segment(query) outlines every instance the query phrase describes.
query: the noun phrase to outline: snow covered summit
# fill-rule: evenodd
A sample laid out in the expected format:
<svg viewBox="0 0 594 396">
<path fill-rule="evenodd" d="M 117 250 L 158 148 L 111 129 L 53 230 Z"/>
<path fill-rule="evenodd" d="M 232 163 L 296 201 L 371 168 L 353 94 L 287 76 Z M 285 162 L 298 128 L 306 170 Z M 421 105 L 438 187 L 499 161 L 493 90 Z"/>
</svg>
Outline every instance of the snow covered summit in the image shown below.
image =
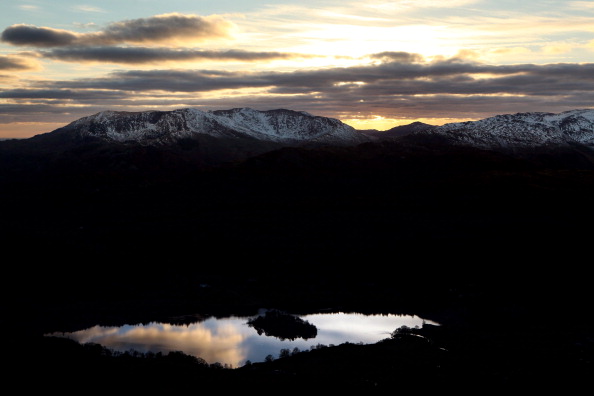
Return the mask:
<svg viewBox="0 0 594 396">
<path fill-rule="evenodd" d="M 481 120 L 447 124 L 415 133 L 417 135 L 440 137 L 454 144 L 490 149 L 506 149 L 536 147 L 548 145 L 565 145 L 573 143 L 578 143 L 589 146 L 594 146 L 594 109 L 579 109 L 559 113 L 533 112 L 499 115 Z"/>
<path fill-rule="evenodd" d="M 144 145 L 167 144 L 183 138 L 199 137 L 205 135 L 215 138 L 241 138 L 288 144 L 314 143 L 355 144 L 367 141 L 366 137 L 359 133 L 353 128 L 336 119 L 316 116 L 303 112 L 281 109 L 260 111 L 249 108 L 238 108 L 227 110 L 205 111 L 189 108 L 169 111 L 124 112 L 106 111 L 82 118 L 68 125 L 64 129 L 75 133 L 80 137 L 93 137 L 116 142 L 136 142 Z"/>
</svg>

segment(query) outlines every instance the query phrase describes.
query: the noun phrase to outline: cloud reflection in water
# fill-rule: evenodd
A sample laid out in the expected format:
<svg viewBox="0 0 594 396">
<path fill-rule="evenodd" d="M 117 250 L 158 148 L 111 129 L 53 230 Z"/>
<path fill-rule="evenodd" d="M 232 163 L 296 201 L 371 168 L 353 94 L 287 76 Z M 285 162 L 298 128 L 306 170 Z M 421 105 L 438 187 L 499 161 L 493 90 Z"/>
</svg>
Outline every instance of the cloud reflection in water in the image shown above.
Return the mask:
<svg viewBox="0 0 594 396">
<path fill-rule="evenodd" d="M 318 327 L 318 336 L 313 339 L 280 340 L 275 338 L 257 334 L 256 330 L 247 325 L 248 317 L 210 318 L 204 321 L 185 325 L 175 325 L 164 323 L 155 323 L 110 327 L 96 326 L 71 333 L 55 333 L 50 335 L 64 336 L 82 343 L 97 343 L 113 350 L 122 352 L 129 351 L 161 353 L 165 354 L 171 351 L 178 351 L 204 359 L 208 363 L 219 363 L 239 368 L 248 360 L 254 362 L 263 361 L 268 354 L 277 357 L 281 349 L 288 349 L 292 351 L 296 348 L 302 351 L 307 350 L 316 345 L 338 345 L 346 342 L 359 343 L 373 343 L 389 337 L 391 332 L 402 326 L 415 327 L 420 326 L 424 323 L 437 324 L 415 316 L 405 315 L 372 315 L 336 313 L 306 315 L 301 318 Z"/>
</svg>

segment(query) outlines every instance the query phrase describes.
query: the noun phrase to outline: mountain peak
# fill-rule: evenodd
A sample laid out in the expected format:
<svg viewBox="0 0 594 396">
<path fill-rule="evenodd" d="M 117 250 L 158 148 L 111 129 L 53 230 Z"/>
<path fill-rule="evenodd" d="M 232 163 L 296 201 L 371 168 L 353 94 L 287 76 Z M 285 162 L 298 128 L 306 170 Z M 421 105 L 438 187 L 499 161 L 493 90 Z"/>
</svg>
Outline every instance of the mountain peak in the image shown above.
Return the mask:
<svg viewBox="0 0 594 396">
<path fill-rule="evenodd" d="M 535 147 L 547 145 L 565 145 L 577 143 L 594 147 L 594 109 L 577 109 L 559 113 L 539 112 L 528 112 L 498 115 L 480 120 L 444 124 L 437 127 L 424 129 L 410 134 L 416 138 L 437 137 L 452 144 L 470 146 L 489 149 L 509 149 Z"/>
<path fill-rule="evenodd" d="M 276 109 L 264 111 L 244 107 L 225 110 L 202 111 L 194 108 L 185 108 L 169 111 L 124 112 L 107 110 L 76 120 L 60 130 L 63 134 L 66 130 L 83 138 L 95 138 L 115 142 L 135 142 L 143 145 L 168 144 L 184 138 L 207 136 L 215 138 L 249 139 L 295 145 L 332 143 L 333 144 L 355 144 L 368 140 L 353 128 L 336 119 L 311 115 L 306 112 L 283 109 Z"/>
</svg>

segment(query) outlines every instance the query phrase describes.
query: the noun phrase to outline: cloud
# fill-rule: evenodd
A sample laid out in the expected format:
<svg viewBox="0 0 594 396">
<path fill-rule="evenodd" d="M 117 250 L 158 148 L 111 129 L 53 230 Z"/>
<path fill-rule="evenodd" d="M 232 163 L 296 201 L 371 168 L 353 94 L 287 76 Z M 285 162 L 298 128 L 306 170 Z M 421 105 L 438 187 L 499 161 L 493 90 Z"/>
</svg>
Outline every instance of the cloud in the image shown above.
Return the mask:
<svg viewBox="0 0 594 396">
<path fill-rule="evenodd" d="M 35 11 L 39 9 L 39 7 L 35 5 L 19 5 L 18 8 L 19 8 L 26 11 Z"/>
<path fill-rule="evenodd" d="M 41 48 L 73 46 L 79 47 L 96 46 L 131 43 L 135 44 L 160 43 L 165 42 L 169 44 L 198 42 L 220 38 L 231 38 L 236 27 L 233 23 L 217 15 L 203 17 L 197 15 L 165 14 L 152 17 L 124 21 L 110 24 L 102 31 L 91 33 L 77 33 L 70 31 L 22 24 L 10 26 L 3 31 L 0 39 L 4 42 L 17 46 L 29 46 Z"/>
<path fill-rule="evenodd" d="M 396 52 L 386 51 L 388 52 L 383 52 L 370 55 L 370 58 L 380 60 L 384 62 L 394 61 L 408 63 L 419 62 L 423 60 L 423 58 L 421 55 L 412 53 L 405 52 L 399 51 L 401 52 Z"/>
<path fill-rule="evenodd" d="M 28 110 L 37 112 L 45 106 L 55 112 L 88 113 L 100 103 L 106 108 L 130 110 L 132 104 L 136 112 L 142 106 L 153 108 L 197 106 L 213 108 L 250 107 L 265 109 L 284 107 L 307 111 L 314 114 L 343 118 L 378 116 L 389 118 L 429 118 L 428 114 L 436 118 L 459 117 L 477 118 L 518 111 L 562 111 L 574 108 L 588 108 L 594 101 L 594 63 L 577 64 L 573 63 L 494 65 L 473 61 L 463 57 L 445 58 L 428 61 L 413 53 L 372 53 L 369 58 L 382 60 L 378 63 L 348 67 L 280 72 L 205 70 L 121 70 L 96 78 L 84 78 L 73 80 L 31 82 L 27 90 L 5 90 L 0 96 L 10 103 L 0 106 L 0 113 L 14 118 L 19 101 L 24 102 L 17 114 L 26 120 Z M 78 103 L 89 107 L 73 106 Z"/>
<path fill-rule="evenodd" d="M 206 70 L 139 70 L 117 71 L 105 77 L 49 82 L 51 87 L 64 89 L 113 89 L 137 92 L 141 91 L 188 92 L 206 92 L 229 89 L 266 88 L 270 94 L 281 94 L 285 95 L 308 94 L 331 95 L 337 93 L 347 98 L 354 96 L 358 99 L 364 97 L 398 95 L 489 95 L 493 94 L 510 95 L 555 95 L 568 94 L 575 91 L 594 91 L 594 64 L 560 64 L 538 65 L 530 64 L 508 65 L 491 65 L 454 58 L 425 62 L 410 63 L 410 59 L 419 59 L 415 54 L 399 55 L 405 62 L 392 61 L 371 65 L 313 70 L 300 70 L 289 72 L 262 72 Z"/>
<path fill-rule="evenodd" d="M 98 33 L 86 35 L 81 38 L 81 42 L 96 45 L 107 45 L 125 43 L 152 43 L 169 42 L 173 40 L 184 42 L 198 42 L 216 38 L 231 38 L 235 25 L 231 22 L 217 15 L 204 17 L 196 15 L 166 14 L 148 18 L 144 18 L 119 22 L 108 25 L 106 29 Z"/>
<path fill-rule="evenodd" d="M 7 56 L 0 55 L 0 70 L 13 71 L 19 71 L 38 70 L 40 67 L 38 63 L 34 61 L 29 59 L 25 59 L 14 56 L 7 55 Z"/>
<path fill-rule="evenodd" d="M 147 18 L 143 18 L 112 23 L 99 32 L 87 33 L 77 33 L 72 31 L 20 24 L 10 26 L 3 31 L 0 37 L 1 41 L 17 46 L 36 47 L 40 49 L 39 55 L 44 58 L 72 62 L 94 62 L 124 64 L 145 64 L 169 62 L 204 61 L 237 61 L 246 62 L 314 58 L 314 55 L 269 51 L 252 52 L 238 49 L 220 50 L 203 50 L 191 48 L 171 48 L 179 44 L 186 44 L 220 38 L 230 38 L 235 28 L 234 24 L 217 15 L 204 17 L 195 15 L 165 14 Z M 167 47 L 153 46 L 163 42 L 167 43 Z"/>
<path fill-rule="evenodd" d="M 556 55 L 561 54 L 568 53 L 575 48 L 575 45 L 566 43 L 556 43 L 558 44 L 554 44 L 544 45 L 541 49 L 543 53 Z"/>
<path fill-rule="evenodd" d="M 85 101 L 106 100 L 119 99 L 129 97 L 124 93 L 116 91 L 92 90 L 80 91 L 65 89 L 14 89 L 10 90 L 5 90 L 0 92 L 0 98 L 9 99 L 24 99 L 27 101 L 33 101 L 38 99 L 61 100 L 66 100 L 70 101 L 74 100 Z"/>
<path fill-rule="evenodd" d="M 475 3 L 479 0 L 450 0 L 446 3 L 432 0 L 396 0 L 389 1 L 381 0 L 379 1 L 374 1 L 366 2 L 365 6 L 370 8 L 387 11 L 409 9 L 432 8 L 451 8 L 465 6 Z"/>
<path fill-rule="evenodd" d="M 87 5 L 77 5 L 79 6 L 75 6 L 74 8 L 80 11 L 86 12 L 99 13 L 105 13 L 106 11 L 98 7 L 91 6 Z"/>
<path fill-rule="evenodd" d="M 118 71 L 111 73 L 106 77 L 74 80 L 75 81 L 57 81 L 48 83 L 50 87 L 73 89 L 112 89 L 128 91 L 149 91 L 184 92 L 206 92 L 215 90 L 270 86 L 274 84 L 266 74 L 259 74 L 247 72 L 228 72 L 213 70 L 132 70 L 130 71 Z"/>
<path fill-rule="evenodd" d="M 509 56 L 521 54 L 529 54 L 532 52 L 529 48 L 521 46 L 513 46 L 515 47 L 511 47 L 493 48 L 488 50 L 488 54 L 503 55 Z"/>
<path fill-rule="evenodd" d="M 246 337 L 238 326 L 232 325 L 222 325 L 216 324 L 211 328 L 203 323 L 194 323 L 187 325 L 173 325 L 162 323 L 150 323 L 152 324 L 118 327 L 108 327 L 98 326 L 70 333 L 69 337 L 81 343 L 96 342 L 116 350 L 130 348 L 142 351 L 165 352 L 169 350 L 183 350 L 186 354 L 196 356 L 210 363 L 223 362 L 232 366 L 239 366 L 245 358 L 245 352 L 242 346 Z"/>
<path fill-rule="evenodd" d="M 42 57 L 72 62 L 94 62 L 124 64 L 143 64 L 169 62 L 208 61 L 235 61 L 248 62 L 305 58 L 315 57 L 310 55 L 276 52 L 254 52 L 239 50 L 226 50 L 222 51 L 206 50 L 135 47 L 75 47 L 73 48 L 59 48 L 46 52 L 42 52 Z"/>
<path fill-rule="evenodd" d="M 73 22 L 73 25 L 79 28 L 84 29 L 94 28 L 97 26 L 95 22 L 82 23 L 80 22 Z"/>
<path fill-rule="evenodd" d="M 1 41 L 17 46 L 48 47 L 65 46 L 73 44 L 77 41 L 78 37 L 77 34 L 68 31 L 44 27 L 39 27 L 28 25 L 21 24 L 17 25 L 13 25 L 5 29 L 0 36 Z"/>
</svg>

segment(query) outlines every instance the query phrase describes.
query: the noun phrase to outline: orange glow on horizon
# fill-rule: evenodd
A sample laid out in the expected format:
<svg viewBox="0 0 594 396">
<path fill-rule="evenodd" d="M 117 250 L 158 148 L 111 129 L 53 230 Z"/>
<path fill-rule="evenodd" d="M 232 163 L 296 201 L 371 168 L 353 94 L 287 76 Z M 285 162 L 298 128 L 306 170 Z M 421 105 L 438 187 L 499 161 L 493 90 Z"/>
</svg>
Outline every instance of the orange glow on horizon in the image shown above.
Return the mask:
<svg viewBox="0 0 594 396">
<path fill-rule="evenodd" d="M 439 126 L 443 124 L 470 121 L 475 121 L 478 119 L 458 118 L 420 118 L 416 119 L 408 118 L 384 118 L 380 116 L 376 116 L 372 118 L 352 118 L 342 119 L 341 121 L 359 130 L 375 129 L 379 131 L 384 131 L 398 126 L 407 125 L 416 122 L 421 122 L 432 125 Z"/>
<path fill-rule="evenodd" d="M 68 123 L 49 122 L 45 123 L 41 122 L 36 122 L 32 123 L 14 123 L 2 124 L 0 127 L 0 139 L 11 139 L 15 138 L 19 139 L 32 137 L 39 134 L 50 132 L 66 125 Z"/>
<path fill-rule="evenodd" d="M 384 131 L 398 126 L 407 125 L 417 121 L 436 126 L 442 125 L 447 123 L 473 121 L 478 119 L 438 118 L 420 118 L 416 119 L 410 118 L 386 118 L 378 116 L 367 118 L 338 118 L 344 123 L 351 126 L 356 129 L 361 130 L 374 129 L 380 131 Z M 3 124 L 0 130 L 0 139 L 23 138 L 28 138 L 37 135 L 53 131 L 66 125 L 75 120 L 70 120 L 62 123 L 56 122 L 40 123 L 13 123 Z"/>
</svg>

